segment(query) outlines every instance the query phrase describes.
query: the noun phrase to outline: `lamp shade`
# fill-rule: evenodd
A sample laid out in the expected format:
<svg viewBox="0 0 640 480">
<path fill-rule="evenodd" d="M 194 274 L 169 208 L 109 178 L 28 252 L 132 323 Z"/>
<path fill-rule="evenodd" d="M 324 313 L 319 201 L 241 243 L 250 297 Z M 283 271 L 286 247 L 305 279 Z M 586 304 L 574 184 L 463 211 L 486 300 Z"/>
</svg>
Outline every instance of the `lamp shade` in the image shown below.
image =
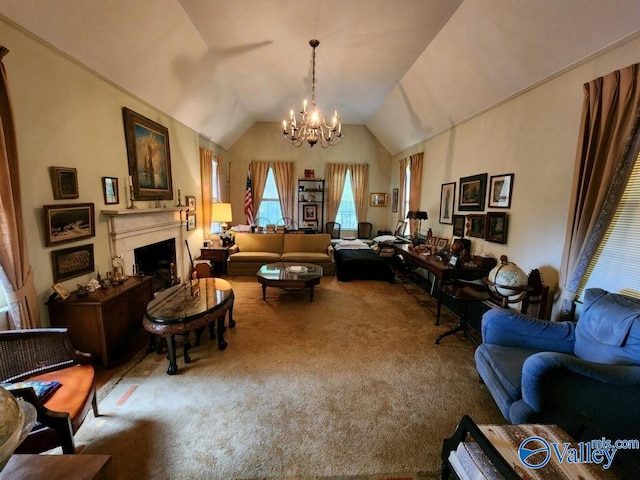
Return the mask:
<svg viewBox="0 0 640 480">
<path fill-rule="evenodd" d="M 411 219 L 426 220 L 428 219 L 428 215 L 426 211 L 409 211 L 407 214 L 407 218 Z"/>
<path fill-rule="evenodd" d="M 213 202 L 211 205 L 211 221 L 216 222 L 224 223 L 232 221 L 232 212 L 230 203 L 218 202 Z"/>
</svg>

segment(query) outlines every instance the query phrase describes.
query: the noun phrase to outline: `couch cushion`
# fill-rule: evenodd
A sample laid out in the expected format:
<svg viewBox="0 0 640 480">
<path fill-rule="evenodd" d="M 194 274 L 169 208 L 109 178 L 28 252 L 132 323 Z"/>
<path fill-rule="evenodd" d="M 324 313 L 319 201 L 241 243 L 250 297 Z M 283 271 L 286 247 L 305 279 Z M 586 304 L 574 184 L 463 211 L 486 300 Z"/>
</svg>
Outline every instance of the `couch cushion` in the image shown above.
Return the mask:
<svg viewBox="0 0 640 480">
<path fill-rule="evenodd" d="M 616 365 L 640 365 L 640 300 L 624 295 L 611 293 L 598 288 L 585 290 L 584 301 L 584 307 L 576 326 L 575 355 L 584 360 L 605 364 Z"/>
<path fill-rule="evenodd" d="M 284 234 L 262 234 L 238 233 L 235 237 L 235 242 L 240 252 L 269 252 L 281 254 L 283 246 L 283 240 Z"/>
<path fill-rule="evenodd" d="M 331 257 L 326 253 L 304 252 L 287 252 L 282 254 L 281 259 L 284 262 L 288 262 L 317 263 L 326 263 L 331 261 Z"/>
<path fill-rule="evenodd" d="M 331 243 L 331 234 L 284 234 L 283 253 L 296 252 L 303 252 L 324 253 L 326 254 Z M 298 262 L 302 260 L 294 260 Z"/>
<path fill-rule="evenodd" d="M 249 251 L 247 252 L 242 251 L 235 253 L 229 257 L 228 261 L 233 263 L 236 262 L 252 262 L 275 263 L 281 261 L 279 253 L 268 252 L 260 251 Z"/>
</svg>

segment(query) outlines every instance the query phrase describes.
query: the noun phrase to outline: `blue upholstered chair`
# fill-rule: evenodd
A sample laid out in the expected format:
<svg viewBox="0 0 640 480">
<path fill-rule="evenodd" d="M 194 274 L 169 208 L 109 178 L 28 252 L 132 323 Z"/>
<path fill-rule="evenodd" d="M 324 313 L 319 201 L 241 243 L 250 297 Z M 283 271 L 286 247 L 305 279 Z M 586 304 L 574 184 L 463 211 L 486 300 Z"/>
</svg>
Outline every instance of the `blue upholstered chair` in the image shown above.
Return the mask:
<svg viewBox="0 0 640 480">
<path fill-rule="evenodd" d="M 578 322 L 552 322 L 534 319 L 505 309 L 493 309 L 484 314 L 482 321 L 483 342 L 475 353 L 476 366 L 479 373 L 506 420 L 513 424 L 528 423 L 552 423 L 567 429 L 573 428 L 585 419 L 610 439 L 637 439 L 640 422 L 640 313 L 640 300 L 623 295 L 609 293 L 601 289 L 590 289 L 585 292 L 584 306 Z"/>
</svg>

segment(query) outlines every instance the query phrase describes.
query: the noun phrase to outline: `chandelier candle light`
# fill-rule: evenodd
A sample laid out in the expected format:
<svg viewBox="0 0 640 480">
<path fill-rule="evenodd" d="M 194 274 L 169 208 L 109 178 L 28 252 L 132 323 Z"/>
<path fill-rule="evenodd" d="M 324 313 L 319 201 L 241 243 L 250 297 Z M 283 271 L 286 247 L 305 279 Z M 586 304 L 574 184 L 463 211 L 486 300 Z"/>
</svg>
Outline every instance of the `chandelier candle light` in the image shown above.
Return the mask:
<svg viewBox="0 0 640 480">
<path fill-rule="evenodd" d="M 293 110 L 290 111 L 289 120 L 283 120 L 282 124 L 283 128 L 282 133 L 289 143 L 296 147 L 300 147 L 305 141 L 312 147 L 319 142 L 323 149 L 337 144 L 343 137 L 341 123 L 336 109 L 330 126 L 327 125 L 315 102 L 315 59 L 316 55 L 315 51 L 320 42 L 313 38 L 309 43 L 312 48 L 312 83 L 311 110 L 307 112 L 307 100 L 305 99 L 303 103 L 303 108 L 301 112 L 301 118 L 298 122 Z"/>
</svg>

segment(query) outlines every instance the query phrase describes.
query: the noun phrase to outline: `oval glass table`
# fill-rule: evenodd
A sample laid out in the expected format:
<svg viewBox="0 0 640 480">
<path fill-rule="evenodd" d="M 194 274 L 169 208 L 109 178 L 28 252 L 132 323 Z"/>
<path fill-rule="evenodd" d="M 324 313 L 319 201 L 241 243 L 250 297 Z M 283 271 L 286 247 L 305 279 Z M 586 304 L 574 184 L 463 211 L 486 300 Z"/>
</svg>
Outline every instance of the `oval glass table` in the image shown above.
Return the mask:
<svg viewBox="0 0 640 480">
<path fill-rule="evenodd" d="M 156 346 L 157 337 L 161 337 L 166 339 L 169 361 L 168 375 L 175 375 L 178 370 L 176 359 L 175 335 L 185 335 L 183 356 L 186 364 L 191 362 L 188 351 L 191 347 L 188 336 L 193 329 L 196 334 L 195 346 L 200 345 L 200 336 L 205 327 L 209 325 L 210 339 L 215 339 L 214 324 L 218 319 L 217 337 L 219 350 L 224 350 L 228 344 L 224 341 L 225 317 L 229 311 L 229 327 L 235 327 L 233 316 L 234 293 L 229 282 L 219 278 L 203 278 L 175 286 L 160 293 L 158 297 L 148 304 L 143 322 L 144 327 L 150 335 L 150 343 L 148 351 L 156 349 L 161 352 L 161 342 Z"/>
</svg>

